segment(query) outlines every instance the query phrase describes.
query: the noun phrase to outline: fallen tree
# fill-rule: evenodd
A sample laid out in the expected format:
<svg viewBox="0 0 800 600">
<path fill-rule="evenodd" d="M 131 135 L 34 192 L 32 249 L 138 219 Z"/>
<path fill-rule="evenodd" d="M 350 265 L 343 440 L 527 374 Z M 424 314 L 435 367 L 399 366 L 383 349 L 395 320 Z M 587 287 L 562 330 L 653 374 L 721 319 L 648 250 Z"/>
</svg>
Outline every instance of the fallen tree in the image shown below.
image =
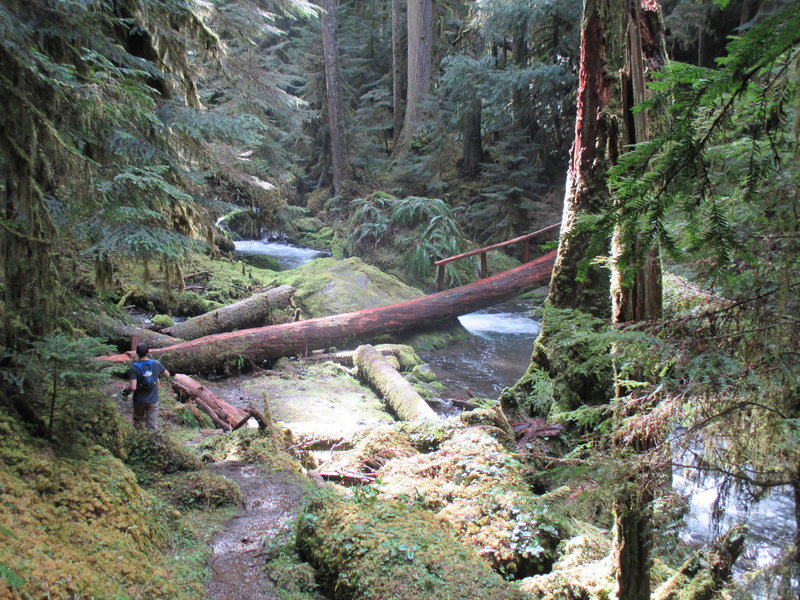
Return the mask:
<svg viewBox="0 0 800 600">
<path fill-rule="evenodd" d="M 392 305 L 266 327 L 212 335 L 151 351 L 151 356 L 162 361 L 169 370 L 187 373 L 209 372 L 225 368 L 231 361 L 243 358 L 258 361 L 292 355 L 305 356 L 313 350 L 373 339 L 380 334 L 419 328 L 440 323 L 451 317 L 467 313 L 496 304 L 549 281 L 555 257 L 555 250 L 531 262 L 482 280 L 467 285 Z M 129 354 L 100 357 L 106 361 L 123 363 L 129 361 Z"/>
<path fill-rule="evenodd" d="M 372 345 L 362 345 L 357 348 L 353 356 L 353 361 L 358 370 L 358 376 L 367 382 L 382 395 L 389 406 L 401 420 L 438 420 L 438 416 L 427 404 L 424 400 L 388 361 Z"/>
<path fill-rule="evenodd" d="M 249 413 L 231 405 L 222 399 L 216 394 L 189 376 L 176 373 L 172 387 L 181 402 L 192 402 L 204 412 L 221 428 L 227 431 L 240 427 L 249 417 Z"/>
<path fill-rule="evenodd" d="M 287 306 L 296 290 L 293 286 L 282 285 L 265 292 L 256 294 L 246 299 L 220 308 L 176 324 L 162 331 L 168 335 L 185 340 L 191 340 L 217 333 L 226 332 L 258 326 L 263 324 L 265 320 L 273 309 Z"/>
</svg>

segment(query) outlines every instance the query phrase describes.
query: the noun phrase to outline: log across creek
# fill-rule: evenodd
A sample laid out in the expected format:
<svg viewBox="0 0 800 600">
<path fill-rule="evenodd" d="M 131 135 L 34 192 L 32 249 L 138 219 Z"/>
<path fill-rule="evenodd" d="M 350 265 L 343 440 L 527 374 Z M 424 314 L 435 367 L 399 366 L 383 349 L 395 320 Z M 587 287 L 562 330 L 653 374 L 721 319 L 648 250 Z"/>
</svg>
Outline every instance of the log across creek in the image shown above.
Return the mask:
<svg viewBox="0 0 800 600">
<path fill-rule="evenodd" d="M 548 282 L 554 265 L 556 250 L 523 265 L 466 285 L 392 305 L 283 324 L 211 335 L 163 348 L 152 349 L 149 356 L 159 359 L 170 371 L 185 373 L 208 373 L 222 369 L 232 361 L 245 359 L 255 361 L 295 355 L 305 356 L 315 350 L 331 347 L 344 347 L 355 342 L 368 341 L 382 333 L 391 333 L 439 324 L 452 317 L 472 312 L 501 302 Z M 128 353 L 101 357 L 105 361 L 123 363 L 130 360 Z"/>
</svg>

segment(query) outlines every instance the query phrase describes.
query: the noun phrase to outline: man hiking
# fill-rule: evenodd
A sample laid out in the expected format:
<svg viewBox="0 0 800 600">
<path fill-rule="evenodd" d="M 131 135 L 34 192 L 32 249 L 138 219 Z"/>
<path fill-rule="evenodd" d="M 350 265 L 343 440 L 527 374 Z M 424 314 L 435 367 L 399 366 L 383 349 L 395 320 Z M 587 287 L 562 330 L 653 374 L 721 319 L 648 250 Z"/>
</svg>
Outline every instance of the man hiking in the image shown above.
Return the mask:
<svg viewBox="0 0 800 600">
<path fill-rule="evenodd" d="M 155 431 L 158 427 L 158 414 L 159 410 L 158 397 L 158 378 L 162 375 L 169 378 L 170 374 L 158 360 L 148 358 L 149 348 L 148 343 L 142 342 L 136 346 L 137 359 L 132 364 L 129 370 L 129 386 L 122 392 L 126 396 L 133 392 L 133 424 L 138 430 L 144 427 Z"/>
</svg>

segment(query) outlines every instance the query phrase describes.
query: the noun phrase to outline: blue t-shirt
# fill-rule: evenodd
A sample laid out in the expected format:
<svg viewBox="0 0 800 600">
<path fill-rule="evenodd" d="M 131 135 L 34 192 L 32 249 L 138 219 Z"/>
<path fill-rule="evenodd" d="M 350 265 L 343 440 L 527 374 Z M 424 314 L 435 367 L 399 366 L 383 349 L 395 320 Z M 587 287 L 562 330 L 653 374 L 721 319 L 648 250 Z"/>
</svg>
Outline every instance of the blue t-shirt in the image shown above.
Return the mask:
<svg viewBox="0 0 800 600">
<path fill-rule="evenodd" d="M 147 404 L 158 403 L 158 389 L 157 380 L 160 375 L 165 369 L 159 361 L 154 359 L 135 361 L 129 370 L 129 380 L 137 380 L 137 387 L 133 394 L 133 401 L 138 403 Z M 156 383 L 151 388 L 145 389 L 143 373 L 147 374 L 150 370 Z"/>
</svg>

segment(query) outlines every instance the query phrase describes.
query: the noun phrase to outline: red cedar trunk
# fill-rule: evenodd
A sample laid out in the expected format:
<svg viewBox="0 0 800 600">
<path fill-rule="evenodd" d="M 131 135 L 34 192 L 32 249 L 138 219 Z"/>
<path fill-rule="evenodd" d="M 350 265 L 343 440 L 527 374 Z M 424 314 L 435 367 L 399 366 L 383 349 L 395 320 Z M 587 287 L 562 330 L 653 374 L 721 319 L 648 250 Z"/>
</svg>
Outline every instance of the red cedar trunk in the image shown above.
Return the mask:
<svg viewBox="0 0 800 600">
<path fill-rule="evenodd" d="M 267 327 L 213 335 L 161 349 L 151 350 L 151 354 L 173 372 L 209 372 L 223 367 L 232 360 L 245 357 L 255 361 L 290 355 L 305 355 L 314 350 L 334 346 L 341 347 L 358 340 L 370 340 L 381 334 L 419 328 L 444 322 L 454 316 L 471 312 L 497 303 L 545 283 L 550 277 L 555 251 L 526 264 L 468 285 L 393 305 Z M 128 362 L 128 354 L 101 357 L 110 362 Z"/>
<path fill-rule="evenodd" d="M 407 97 L 404 123 L 398 149 L 407 149 L 413 137 L 418 132 L 420 122 L 424 119 L 425 105 L 431 84 L 431 69 L 434 35 L 434 19 L 435 13 L 433 0 L 408 0 L 407 7 L 408 56 L 407 65 Z"/>
<path fill-rule="evenodd" d="M 211 417 L 214 422 L 225 430 L 230 430 L 237 425 L 247 416 L 246 412 L 227 403 L 213 392 L 193 379 L 184 374 L 178 374 L 174 376 L 173 389 L 182 402 L 192 401 Z"/>
<path fill-rule="evenodd" d="M 322 18 L 322 31 L 329 133 L 331 141 L 332 184 L 335 195 L 342 191 L 342 185 L 348 175 L 348 165 L 344 127 L 344 116 L 339 64 L 337 36 L 337 0 L 322 0 L 323 13 Z"/>
</svg>

